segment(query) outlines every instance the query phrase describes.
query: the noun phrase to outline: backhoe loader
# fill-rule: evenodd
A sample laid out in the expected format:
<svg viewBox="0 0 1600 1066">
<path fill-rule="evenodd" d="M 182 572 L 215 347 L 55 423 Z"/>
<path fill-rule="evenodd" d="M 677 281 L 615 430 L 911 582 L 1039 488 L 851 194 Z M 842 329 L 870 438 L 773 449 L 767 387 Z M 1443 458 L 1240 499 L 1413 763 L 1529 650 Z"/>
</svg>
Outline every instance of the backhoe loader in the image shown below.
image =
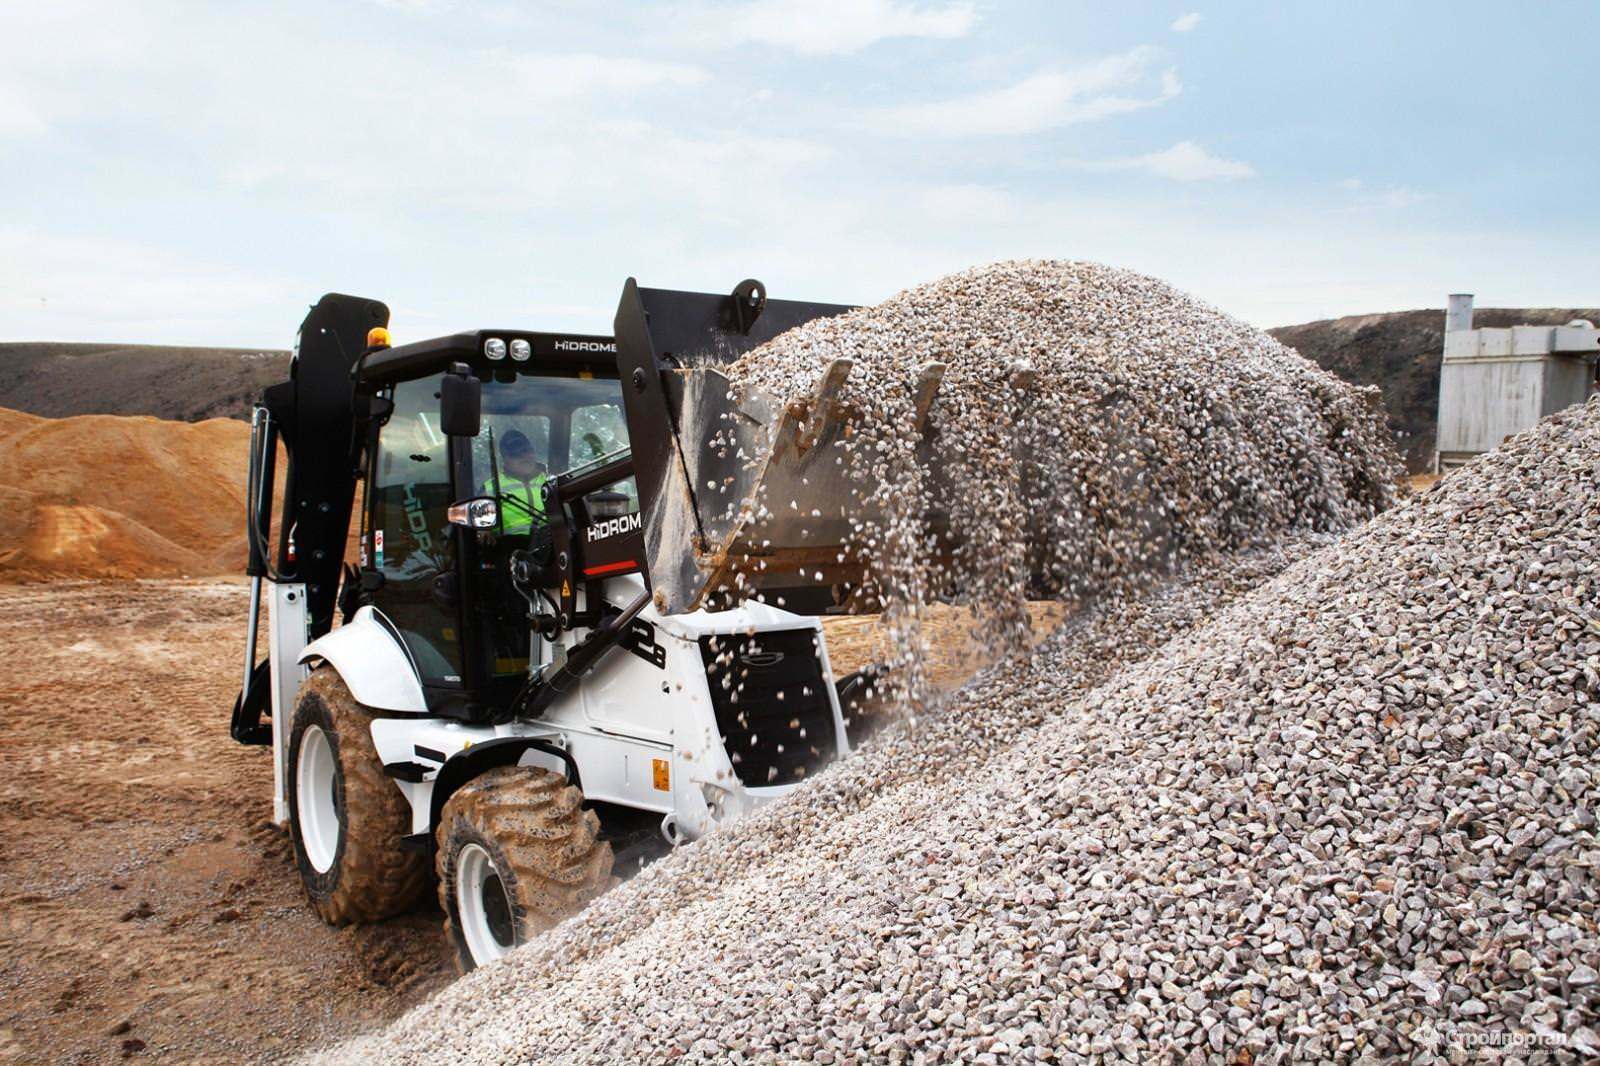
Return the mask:
<svg viewBox="0 0 1600 1066">
<path fill-rule="evenodd" d="M 247 511 L 251 597 L 244 681 L 232 715 L 233 738 L 272 750 L 274 819 L 288 827 L 299 872 L 315 909 L 332 924 L 377 920 L 409 907 L 436 882 L 450 945 L 463 970 L 492 961 L 582 906 L 613 881 L 614 848 L 636 839 L 641 819 L 673 845 L 693 840 L 784 794 L 849 750 L 844 719 L 817 613 L 840 604 L 859 577 L 841 546 L 840 464 L 829 456 L 843 424 L 834 398 L 849 364 L 830 366 L 811 402 L 785 406 L 734 394 L 720 367 L 783 331 L 847 307 L 769 299 L 761 283 L 747 280 L 727 295 L 646 289 L 627 281 L 610 337 L 489 328 L 391 346 L 386 306 L 376 300 L 327 294 L 301 324 L 288 380 L 267 389 L 254 410 Z M 806 523 L 748 505 L 768 491 L 805 502 Z M 257 663 L 261 600 L 266 599 L 267 654 Z M 275 502 L 279 446 L 286 457 L 281 501 Z"/>
</svg>

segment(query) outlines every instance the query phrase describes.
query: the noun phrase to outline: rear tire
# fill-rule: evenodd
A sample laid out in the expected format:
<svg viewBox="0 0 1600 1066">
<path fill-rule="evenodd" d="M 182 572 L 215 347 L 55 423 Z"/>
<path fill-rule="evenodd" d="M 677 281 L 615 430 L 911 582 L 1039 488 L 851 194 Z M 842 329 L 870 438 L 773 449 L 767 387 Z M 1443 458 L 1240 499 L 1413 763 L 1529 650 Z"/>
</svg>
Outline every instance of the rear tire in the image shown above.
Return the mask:
<svg viewBox="0 0 1600 1066">
<path fill-rule="evenodd" d="M 445 804 L 438 830 L 437 868 L 440 904 L 446 915 L 445 931 L 462 973 L 500 957 L 579 910 L 610 885 L 613 858 L 610 844 L 598 841 L 599 823 L 596 813 L 582 809 L 582 793 L 555 773 L 537 767 L 498 767 L 463 785 Z"/>
<path fill-rule="evenodd" d="M 428 873 L 425 856 L 401 849 L 400 841 L 411 829 L 411 808 L 394 781 L 385 774 L 370 735 L 371 711 L 357 703 L 331 666 L 316 669 L 302 686 L 292 722 L 286 769 L 294 858 L 313 906 L 324 920 L 333 925 L 375 921 L 410 908 L 425 891 Z"/>
</svg>

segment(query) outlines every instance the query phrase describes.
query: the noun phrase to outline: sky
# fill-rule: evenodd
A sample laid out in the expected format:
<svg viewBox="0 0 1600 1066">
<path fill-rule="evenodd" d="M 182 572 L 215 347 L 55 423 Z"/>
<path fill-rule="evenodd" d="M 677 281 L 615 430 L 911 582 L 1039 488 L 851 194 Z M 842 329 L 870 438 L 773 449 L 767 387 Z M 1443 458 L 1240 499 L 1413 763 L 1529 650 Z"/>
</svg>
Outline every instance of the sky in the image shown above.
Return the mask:
<svg viewBox="0 0 1600 1066">
<path fill-rule="evenodd" d="M 329 290 L 387 301 L 397 342 L 484 326 L 608 333 L 622 283 L 723 292 L 754 276 L 776 297 L 864 304 L 969 265 L 1017 257 L 1092 259 L 1157 275 L 1258 326 L 1443 304 L 1447 292 L 1476 292 L 1480 306 L 1592 306 L 1600 301 L 1600 144 L 1592 42 L 1600 38 L 1600 2 L 1080 3 L 979 0 L 680 0 L 656 4 L 419 0 L 231 2 L 0 0 L 0 339 L 288 347 L 307 305 Z"/>
</svg>

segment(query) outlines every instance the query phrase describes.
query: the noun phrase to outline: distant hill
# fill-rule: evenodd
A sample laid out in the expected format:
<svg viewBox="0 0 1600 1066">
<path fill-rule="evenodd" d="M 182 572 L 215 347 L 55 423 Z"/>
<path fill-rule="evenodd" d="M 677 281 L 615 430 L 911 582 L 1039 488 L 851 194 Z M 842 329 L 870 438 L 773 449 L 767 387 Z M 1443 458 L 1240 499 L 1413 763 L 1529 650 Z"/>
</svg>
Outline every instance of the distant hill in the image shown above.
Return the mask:
<svg viewBox="0 0 1600 1066">
<path fill-rule="evenodd" d="M 218 417 L 248 419 L 251 404 L 265 386 L 286 378 L 290 353 L 284 350 L 37 342 L 0 343 L 0 407 L 53 418 L 90 414 L 148 415 L 167 420 L 193 422 Z"/>
<path fill-rule="evenodd" d="M 286 378 L 289 353 L 283 350 L 24 342 L 0 344 L 0 407 L 58 419 L 83 414 L 149 415 L 168 420 L 193 422 L 218 417 L 244 419 L 263 387 Z M 1381 387 L 1401 452 L 1413 473 L 1427 469 L 1433 456 L 1444 311 L 1416 310 L 1345 317 L 1271 329 L 1269 334 L 1345 380 Z M 1484 309 L 1476 310 L 1475 325 L 1501 327 L 1522 324 L 1561 324 L 1578 317 L 1600 322 L 1600 308 Z"/>
<path fill-rule="evenodd" d="M 1351 382 L 1381 387 L 1399 448 L 1410 472 L 1421 472 L 1431 465 L 1436 433 L 1437 404 L 1444 325 L 1443 310 L 1415 310 L 1338 318 L 1276 328 L 1267 332 L 1329 371 Z M 1474 326 L 1499 328 L 1522 324 L 1558 325 L 1579 317 L 1600 323 L 1600 309 L 1479 309 L 1475 311 Z"/>
</svg>

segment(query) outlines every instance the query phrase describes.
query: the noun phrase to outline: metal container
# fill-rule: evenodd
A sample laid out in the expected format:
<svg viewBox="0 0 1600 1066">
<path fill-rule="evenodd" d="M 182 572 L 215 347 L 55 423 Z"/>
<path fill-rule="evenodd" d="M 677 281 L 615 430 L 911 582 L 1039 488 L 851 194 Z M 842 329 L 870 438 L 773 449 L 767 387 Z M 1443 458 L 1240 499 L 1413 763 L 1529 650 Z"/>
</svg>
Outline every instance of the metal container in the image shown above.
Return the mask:
<svg viewBox="0 0 1600 1066">
<path fill-rule="evenodd" d="M 1507 328 L 1470 329 L 1472 311 L 1471 296 L 1450 296 L 1441 372 L 1435 470 L 1441 473 L 1499 445 L 1505 438 L 1532 428 L 1540 419 L 1588 398 L 1594 385 L 1596 359 L 1600 352 L 1600 333 L 1592 324 L 1580 320 L 1565 326 L 1518 326 Z"/>
</svg>

